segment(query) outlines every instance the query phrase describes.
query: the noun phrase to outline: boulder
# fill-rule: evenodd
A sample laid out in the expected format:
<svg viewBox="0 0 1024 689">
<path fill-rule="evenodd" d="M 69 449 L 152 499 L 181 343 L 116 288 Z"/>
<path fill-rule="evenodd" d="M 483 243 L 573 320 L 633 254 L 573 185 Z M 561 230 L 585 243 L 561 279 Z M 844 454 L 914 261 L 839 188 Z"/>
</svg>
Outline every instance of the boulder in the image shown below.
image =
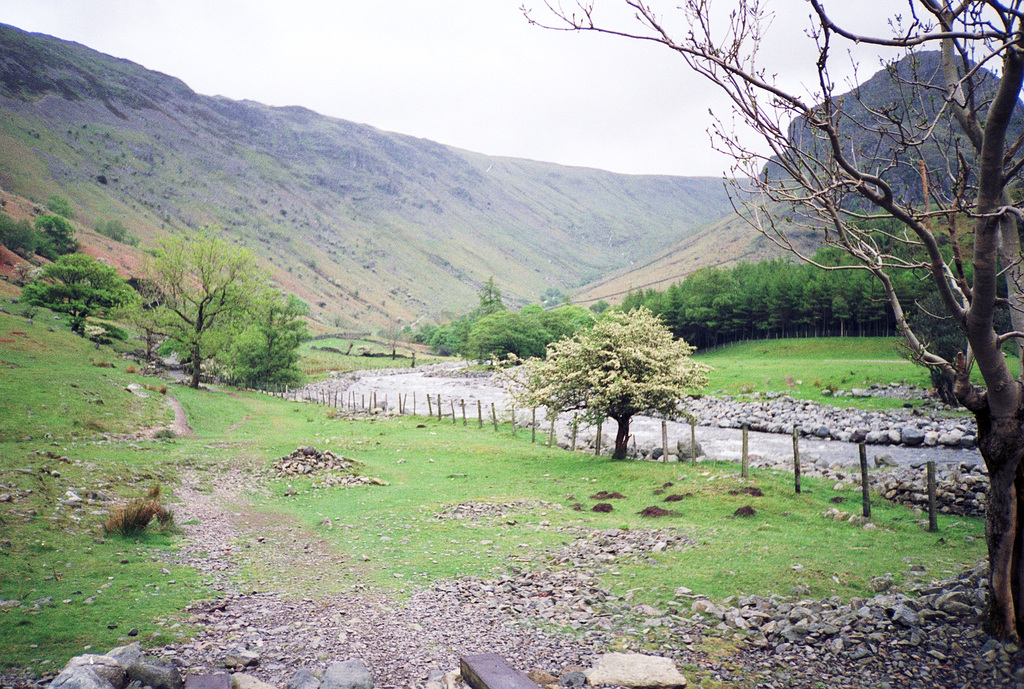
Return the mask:
<svg viewBox="0 0 1024 689">
<path fill-rule="evenodd" d="M 903 445 L 910 447 L 915 447 L 923 444 L 925 439 L 925 435 L 923 431 L 916 427 L 906 427 L 901 430 L 901 441 Z"/>
<path fill-rule="evenodd" d="M 285 686 L 285 689 L 320 689 L 321 681 L 308 668 L 302 668 L 295 673 Z"/>
<path fill-rule="evenodd" d="M 323 677 L 320 689 L 373 689 L 373 679 L 368 669 L 361 659 L 351 659 L 346 661 L 333 663 L 328 668 Z"/>
<path fill-rule="evenodd" d="M 586 673 L 588 682 L 593 686 L 606 685 L 632 687 L 686 687 L 687 681 L 670 658 L 629 653 L 608 653 L 601 656 L 594 668 Z"/>
<path fill-rule="evenodd" d="M 143 650 L 138 642 L 133 643 L 117 647 L 109 651 L 106 655 L 114 659 L 120 664 L 122 668 L 127 668 L 143 660 Z"/>
<path fill-rule="evenodd" d="M 142 686 L 148 686 L 154 689 L 184 689 L 184 682 L 177 668 L 165 660 L 145 658 L 125 669 L 129 681 L 139 681 Z"/>
<path fill-rule="evenodd" d="M 677 454 L 680 461 L 692 461 L 694 457 L 694 449 L 696 457 L 704 456 L 706 454 L 698 441 L 692 450 L 689 439 L 680 439 L 677 443 Z"/>
<path fill-rule="evenodd" d="M 123 689 L 128 683 L 124 668 L 116 659 L 106 655 L 86 654 L 79 656 L 73 657 L 64 668 L 64 672 L 73 671 L 80 667 L 89 668 L 102 679 L 107 681 L 115 689 Z"/>
<path fill-rule="evenodd" d="M 94 669 L 88 666 L 78 666 L 70 668 L 66 668 L 59 673 L 48 686 L 48 689 L 112 689 L 113 685 L 108 681 L 97 674 Z"/>
</svg>

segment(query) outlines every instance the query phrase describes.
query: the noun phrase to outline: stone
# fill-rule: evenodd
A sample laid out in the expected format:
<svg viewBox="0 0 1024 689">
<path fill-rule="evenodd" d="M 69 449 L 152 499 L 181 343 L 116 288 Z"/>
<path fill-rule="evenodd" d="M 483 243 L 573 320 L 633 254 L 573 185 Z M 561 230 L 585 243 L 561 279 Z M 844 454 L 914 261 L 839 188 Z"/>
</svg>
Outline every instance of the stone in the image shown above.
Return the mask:
<svg viewBox="0 0 1024 689">
<path fill-rule="evenodd" d="M 243 647 L 234 647 L 228 651 L 224 658 L 223 665 L 229 668 L 242 668 L 258 666 L 260 658 L 258 653 L 247 649 Z"/>
<path fill-rule="evenodd" d="M 144 686 L 148 686 L 154 689 L 184 689 L 184 682 L 177 668 L 166 661 L 155 659 L 144 658 L 144 659 L 126 668 L 128 679 L 133 681 L 138 680 Z"/>
<path fill-rule="evenodd" d="M 295 673 L 285 686 L 285 689 L 319 689 L 321 685 L 321 681 L 307 668 L 302 668 Z"/>
<path fill-rule="evenodd" d="M 889 467 L 899 467 L 898 462 L 894 459 L 892 455 L 885 453 L 874 455 L 874 463 L 876 468 Z"/>
<path fill-rule="evenodd" d="M 143 652 L 141 646 L 138 642 L 125 645 L 120 646 L 110 650 L 106 655 L 114 659 L 120 664 L 122 668 L 126 668 L 143 660 Z"/>
<path fill-rule="evenodd" d="M 185 685 L 185 689 L 232 689 L 232 678 L 227 672 L 217 672 L 209 675 L 190 675 L 186 678 Z"/>
<path fill-rule="evenodd" d="M 90 669 L 102 679 L 107 681 L 116 689 L 123 689 L 128 683 L 124 668 L 116 659 L 106 655 L 85 654 L 72 658 L 65 667 L 64 671 L 73 671 L 77 668 L 82 667 Z"/>
<path fill-rule="evenodd" d="M 634 687 L 686 687 L 687 681 L 670 658 L 630 653 L 606 653 L 599 658 L 595 667 L 585 673 L 588 681 L 592 686 L 600 686 L 604 685 Z"/>
<path fill-rule="evenodd" d="M 925 433 L 917 427 L 906 427 L 901 430 L 901 441 L 903 445 L 910 447 L 915 447 L 923 444 L 925 439 Z"/>
<path fill-rule="evenodd" d="M 251 675 L 243 673 L 238 672 L 231 674 L 231 685 L 232 689 L 278 689 L 274 686 L 264 682 Z"/>
<path fill-rule="evenodd" d="M 563 674 L 558 680 L 559 685 L 568 689 L 580 689 L 585 686 L 587 679 L 586 675 L 580 671 L 571 671 Z"/>
<path fill-rule="evenodd" d="M 336 662 L 330 665 L 324 675 L 319 689 L 373 689 L 373 680 L 369 670 L 361 659 L 351 659 L 343 662 Z"/>
<path fill-rule="evenodd" d="M 111 689 L 111 683 L 97 674 L 93 669 L 87 666 L 79 666 L 70 669 L 66 668 L 54 678 L 52 682 L 48 685 L 48 689 Z"/>
<path fill-rule="evenodd" d="M 893 612 L 892 617 L 892 621 L 905 627 L 917 627 L 920 623 L 920 618 L 916 611 L 905 605 L 901 604 L 896 606 Z"/>
<path fill-rule="evenodd" d="M 694 454 L 697 458 L 706 454 L 698 441 L 694 446 L 695 452 L 691 449 L 691 445 L 689 439 L 680 439 L 677 443 L 677 454 L 680 461 L 689 461 L 694 459 Z"/>
<path fill-rule="evenodd" d="M 558 678 L 542 670 L 534 669 L 527 672 L 527 677 L 532 681 L 539 685 L 543 686 L 555 684 L 558 682 Z"/>
</svg>

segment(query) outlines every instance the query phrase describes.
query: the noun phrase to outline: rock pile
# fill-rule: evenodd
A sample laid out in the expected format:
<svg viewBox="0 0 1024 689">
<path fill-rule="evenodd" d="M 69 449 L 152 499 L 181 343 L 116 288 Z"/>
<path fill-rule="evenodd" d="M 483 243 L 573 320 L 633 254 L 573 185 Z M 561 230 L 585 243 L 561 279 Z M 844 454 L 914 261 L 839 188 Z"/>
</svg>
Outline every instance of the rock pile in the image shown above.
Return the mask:
<svg viewBox="0 0 1024 689">
<path fill-rule="evenodd" d="M 117 689 L 150 687 L 154 689 L 184 689 L 184 682 L 178 669 L 170 662 L 145 655 L 138 642 L 112 649 L 106 654 L 87 654 L 72 658 L 50 684 L 48 689 Z"/>
<path fill-rule="evenodd" d="M 496 503 L 471 501 L 449 506 L 434 515 L 438 519 L 457 519 L 478 520 L 485 517 L 494 518 L 503 518 L 512 514 L 544 509 L 560 511 L 564 508 L 560 504 L 537 500 L 528 500 L 524 499 L 510 502 Z"/>
<path fill-rule="evenodd" d="M 847 442 L 864 442 L 874 445 L 934 446 L 957 447 L 969 449 L 976 447 L 976 428 L 972 418 L 947 418 L 935 412 L 923 416 L 919 409 L 909 413 L 898 411 L 872 411 L 841 408 L 786 396 L 760 401 L 742 401 L 729 397 L 705 397 L 687 400 L 685 409 L 699 420 L 700 425 L 727 428 L 740 428 L 745 425 L 755 431 L 774 433 L 791 433 L 794 427 L 798 428 L 801 435 Z"/>
<path fill-rule="evenodd" d="M 350 473 L 355 470 L 356 463 L 329 451 L 321 451 L 311 446 L 298 448 L 289 454 L 276 460 L 272 468 L 278 479 L 288 476 L 305 475 L 324 472 L 343 472 Z"/>
<path fill-rule="evenodd" d="M 946 514 L 984 517 L 990 480 L 984 465 L 960 463 L 949 465 L 937 464 L 936 475 L 936 495 L 937 511 Z M 926 510 L 928 505 L 926 468 L 918 465 L 911 467 L 891 467 L 884 454 L 876 458 L 876 468 L 884 468 L 884 471 L 870 471 L 869 476 L 870 487 L 877 493 L 892 502 Z M 844 485 L 861 485 L 859 470 L 854 467 L 831 465 L 823 461 L 801 465 L 802 475 L 833 481 L 838 488 Z M 791 458 L 773 458 L 758 456 L 751 458 L 751 466 L 784 471 L 792 473 L 793 465 Z"/>
<path fill-rule="evenodd" d="M 938 512 L 958 515 L 984 517 L 987 501 L 989 478 L 983 466 L 968 464 L 961 464 L 936 470 L 936 502 Z M 870 475 L 871 487 L 890 501 L 927 510 L 928 502 L 926 473 L 923 468 L 913 469 L 897 469 Z"/>
</svg>

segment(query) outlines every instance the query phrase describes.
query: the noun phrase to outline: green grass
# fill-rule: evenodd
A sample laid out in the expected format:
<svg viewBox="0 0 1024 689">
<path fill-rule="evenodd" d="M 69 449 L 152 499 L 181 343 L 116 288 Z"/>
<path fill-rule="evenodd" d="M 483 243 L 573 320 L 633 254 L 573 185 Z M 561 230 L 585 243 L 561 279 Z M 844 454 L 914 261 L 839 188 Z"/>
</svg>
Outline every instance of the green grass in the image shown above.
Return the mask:
<svg viewBox="0 0 1024 689">
<path fill-rule="evenodd" d="M 58 439 L 85 438 L 101 433 L 126 433 L 136 428 L 151 425 L 168 419 L 170 413 L 159 393 L 150 391 L 150 398 L 140 398 L 127 391 L 126 386 L 133 383 L 154 385 L 155 381 L 126 373 L 127 364 L 108 348 L 95 350 L 91 342 L 71 335 L 54 321 L 47 311 L 41 311 L 30 325 L 26 319 L 0 313 L 0 442 L 48 435 Z"/>
<path fill-rule="evenodd" d="M 140 401 L 122 389 L 135 379 L 108 348 L 95 349 L 70 334 L 0 314 L 0 336 L 15 341 L 1 345 L 0 491 L 15 497 L 0 504 L 0 600 L 21 600 L 21 606 L 0 609 L 0 657 L 3 663 L 45 671 L 90 648 L 102 651 L 114 645 L 134 626 L 145 645 L 170 643 L 191 631 L 180 624 L 183 606 L 212 595 L 194 571 L 170 566 L 165 554 L 176 546 L 174 536 L 155 532 L 133 541 L 102 535 L 103 510 L 56 508 L 67 490 L 92 490 L 122 499 L 142 496 L 157 482 L 172 494 L 183 466 L 199 472 L 211 490 L 225 470 L 247 476 L 254 492 L 224 507 L 239 516 L 240 535 L 234 552 L 242 565 L 241 584 L 303 597 L 366 588 L 399 596 L 444 579 L 463 576 L 495 577 L 519 568 L 558 567 L 559 551 L 594 530 L 663 529 L 692 538 L 693 546 L 613 563 L 599 573 L 601 584 L 641 602 L 663 605 L 679 585 L 718 599 L 733 595 L 801 592 L 812 597 L 865 595 L 871 577 L 891 571 L 899 583 L 911 577 L 910 565 L 924 565 L 926 578 L 946 576 L 985 555 L 981 520 L 939 516 L 940 534 L 928 534 L 907 509 L 873 501 L 874 532 L 822 519 L 832 497 L 845 497 L 844 508 L 857 512 L 859 493 L 805 478 L 803 494 L 793 494 L 790 475 L 758 470 L 742 481 L 736 466 L 724 463 L 689 465 L 614 461 L 530 443 L 528 434 L 416 418 L 368 419 L 330 418 L 328 409 L 260 394 L 172 387 L 169 392 L 181 402 L 196 435 L 167 441 L 108 442 L 83 427 L 77 416 L 112 411 L 104 422 L 123 430 L 168 419 L 159 395 Z M 310 479 L 271 479 L 265 472 L 276 459 L 305 444 L 331 450 L 361 463 L 359 471 L 389 484 L 351 488 L 317 488 Z M 498 517 L 464 520 L 438 518 L 455 504 L 526 502 Z M 590 511 L 600 490 L 625 494 L 608 515 Z M 288 554 L 307 543 L 318 550 L 319 567 L 309 568 Z M 650 505 L 675 510 L 672 516 L 649 520 L 636 514 Z M 729 492 L 748 485 L 762 489 L 762 498 Z M 744 504 L 757 510 L 750 519 L 731 516 Z M 663 502 L 673 492 L 687 497 L 677 502 Z M 92 366 L 98 360 L 113 362 L 115 369 Z M 816 360 L 810 353 L 789 360 Z"/>
<path fill-rule="evenodd" d="M 707 390 L 712 393 L 719 391 L 732 395 L 753 393 L 782 392 L 796 398 L 830 402 L 821 392 L 823 388 L 842 389 L 848 392 L 854 388 L 867 388 L 874 383 L 886 385 L 892 382 L 899 382 L 927 389 L 931 387 L 928 371 L 905 358 L 896 338 L 805 338 L 746 342 L 728 346 L 714 352 L 699 355 L 694 358 L 714 367 Z M 834 402 L 839 405 L 866 408 L 889 408 L 903 406 L 900 400 L 843 397 Z"/>
<path fill-rule="evenodd" d="M 806 478 L 802 495 L 794 495 L 789 475 L 755 471 L 747 482 L 738 478 L 738 467 L 727 464 L 697 465 L 621 462 L 532 445 L 526 437 L 433 422 L 420 429 L 417 421 L 404 419 L 381 424 L 334 422 L 338 435 L 322 435 L 331 448 L 364 463 L 364 473 L 390 481 L 387 487 L 311 489 L 307 479 L 275 482 L 275 499 L 264 508 L 287 513 L 353 558 L 346 575 L 332 579 L 335 586 L 366 582 L 394 590 L 456 576 L 493 576 L 512 564 L 542 564 L 565 543 L 593 529 L 669 529 L 690 536 L 698 545 L 645 560 L 617 563 L 604 576 L 604 583 L 620 594 L 636 589 L 637 600 L 664 601 L 681 584 L 717 599 L 740 593 L 789 593 L 794 586 L 806 586 L 811 597 L 865 595 L 869 578 L 890 571 L 900 579 L 911 563 L 925 565 L 929 576 L 945 576 L 984 554 L 981 521 L 942 517 L 942 539 L 925 531 L 908 510 L 874 501 L 873 522 L 881 528 L 871 532 L 820 518 L 834 496 L 846 497 L 846 510 L 859 510 L 859 492 L 840 491 Z M 499 503 L 519 500 L 535 501 L 538 506 L 502 517 L 468 521 L 437 518 L 447 507 L 469 501 Z M 626 494 L 607 515 L 588 511 L 597 500 L 588 497 L 601 490 Z M 655 505 L 678 511 L 677 515 L 655 519 L 638 516 L 640 509 Z M 744 485 L 762 488 L 763 498 L 729 494 Z M 758 513 L 750 519 L 731 516 L 742 505 L 752 505 Z M 672 493 L 691 494 L 680 502 L 664 503 L 664 496 Z M 667 482 L 674 483 L 663 496 L 653 494 Z M 582 513 L 569 508 L 577 501 L 587 508 Z"/>
<path fill-rule="evenodd" d="M 449 357 L 440 357 L 415 349 L 404 343 L 399 343 L 396 348 L 396 359 L 386 356 L 363 356 L 357 352 L 363 351 L 376 354 L 390 354 L 391 348 L 374 340 L 346 340 L 333 338 L 306 342 L 300 348 L 300 360 L 298 365 L 308 379 L 316 381 L 326 378 L 330 372 L 341 371 L 366 370 L 411 367 L 413 354 L 417 365 L 421 365 L 454 360 Z M 331 348 L 344 353 L 324 351 L 323 348 Z"/>
</svg>

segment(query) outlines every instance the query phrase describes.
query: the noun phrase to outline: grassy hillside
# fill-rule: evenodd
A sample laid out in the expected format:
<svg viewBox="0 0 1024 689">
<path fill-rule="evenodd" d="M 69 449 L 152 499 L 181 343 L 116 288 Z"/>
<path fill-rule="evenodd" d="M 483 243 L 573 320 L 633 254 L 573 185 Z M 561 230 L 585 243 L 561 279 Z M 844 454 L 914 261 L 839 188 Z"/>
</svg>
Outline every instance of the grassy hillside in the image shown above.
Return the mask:
<svg viewBox="0 0 1024 689">
<path fill-rule="evenodd" d="M 196 94 L 180 81 L 72 43 L 0 26 L 0 187 L 39 203 L 56 192 L 70 199 L 85 227 L 100 219 L 118 218 L 147 245 L 165 233 L 207 226 L 217 227 L 222 235 L 257 252 L 281 286 L 308 301 L 320 319 L 342 326 L 378 326 L 397 319 L 435 318 L 470 308 L 480 287 L 492 274 L 500 288 L 516 302 L 529 303 L 550 286 L 567 291 L 634 261 L 642 261 L 696 227 L 729 211 L 721 181 L 711 179 L 621 175 L 523 160 L 494 158 L 323 116 L 298 107 L 277 108 Z"/>
<path fill-rule="evenodd" d="M 588 305 L 603 299 L 613 304 L 619 303 L 629 290 L 653 288 L 663 290 L 701 268 L 708 267 L 729 267 L 743 261 L 754 262 L 787 254 L 759 232 L 756 226 L 736 212 L 701 226 L 681 236 L 672 244 L 648 259 L 614 271 L 586 285 L 574 294 L 574 303 Z M 808 231 L 793 231 L 791 238 L 795 244 L 813 253 L 820 240 Z M 768 211 L 778 218 L 786 218 L 786 209 L 774 205 Z"/>
</svg>

